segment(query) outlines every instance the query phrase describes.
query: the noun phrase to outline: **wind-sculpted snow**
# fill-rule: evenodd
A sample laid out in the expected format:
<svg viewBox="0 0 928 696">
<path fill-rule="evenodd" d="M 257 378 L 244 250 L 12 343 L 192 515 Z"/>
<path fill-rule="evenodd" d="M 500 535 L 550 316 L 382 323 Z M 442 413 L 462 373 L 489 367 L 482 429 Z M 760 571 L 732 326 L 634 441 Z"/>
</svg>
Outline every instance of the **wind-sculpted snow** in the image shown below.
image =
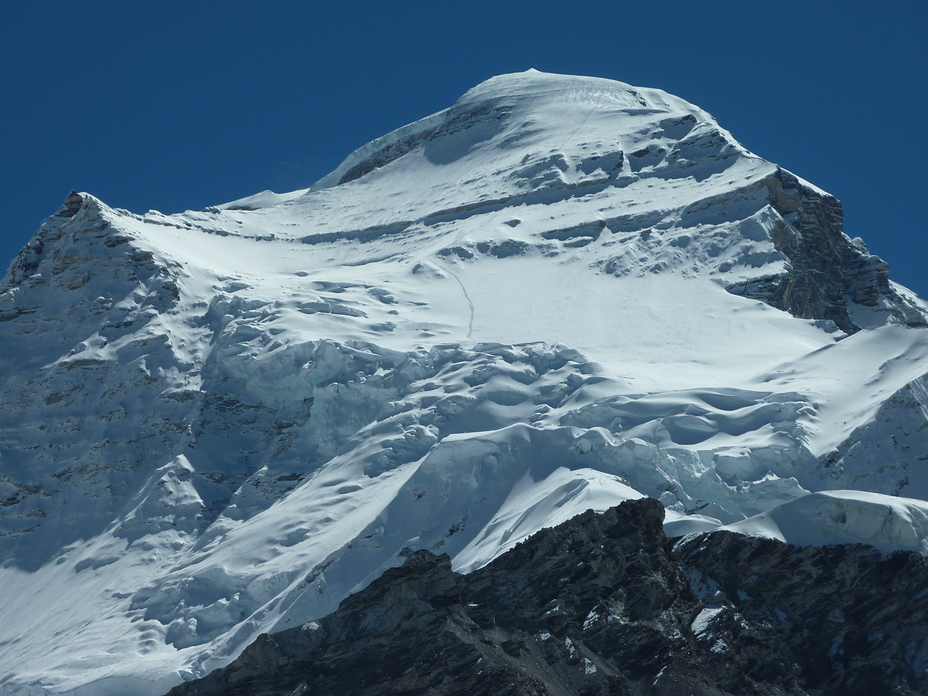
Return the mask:
<svg viewBox="0 0 928 696">
<path fill-rule="evenodd" d="M 73 194 L 13 262 L 0 287 L 0 581 L 11 600 L 0 604 L 0 694 L 95 693 L 155 694 L 230 661 L 257 635 L 318 618 L 418 549 L 449 554 L 457 571 L 475 571 L 541 528 L 642 495 L 660 499 L 669 525 L 683 534 L 816 505 L 812 492 L 848 488 L 928 500 L 924 471 L 928 340 L 925 303 L 889 281 L 885 264 L 840 230 L 840 203 L 815 187 L 748 152 L 705 112 L 668 94 L 603 80 L 529 73 L 488 80 L 448 109 L 363 146 L 309 191 L 261 194 L 199 212 L 139 215 L 110 208 L 88 194 Z M 925 526 L 903 524 L 910 508 L 888 505 L 887 529 L 912 529 L 917 549 Z M 847 538 L 826 527 L 816 543 Z M 885 535 L 871 534 L 869 542 L 895 549 Z"/>
<path fill-rule="evenodd" d="M 821 460 L 818 474 L 824 482 L 834 482 L 890 495 L 898 495 L 902 492 L 916 493 L 922 498 L 926 498 L 928 467 L 928 375 L 924 375 L 909 382 L 883 402 L 872 420 L 854 430 L 842 444 Z"/>
<path fill-rule="evenodd" d="M 928 554 L 928 502 L 859 491 L 837 491 L 813 493 L 755 516 L 720 528 L 752 536 L 778 539 L 797 546 L 840 544 L 868 544 L 886 551 L 915 551 Z"/>
</svg>

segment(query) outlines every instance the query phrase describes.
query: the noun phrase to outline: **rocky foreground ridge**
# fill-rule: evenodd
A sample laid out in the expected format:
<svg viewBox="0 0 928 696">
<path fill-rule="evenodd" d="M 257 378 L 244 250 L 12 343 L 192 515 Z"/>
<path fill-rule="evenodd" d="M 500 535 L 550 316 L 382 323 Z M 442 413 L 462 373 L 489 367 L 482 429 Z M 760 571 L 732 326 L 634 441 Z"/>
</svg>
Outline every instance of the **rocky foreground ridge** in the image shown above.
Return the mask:
<svg viewBox="0 0 928 696">
<path fill-rule="evenodd" d="M 422 550 L 411 553 L 403 566 L 389 570 L 366 589 L 346 599 L 336 612 L 316 621 L 271 636 L 264 634 L 227 668 L 172 690 L 170 696 L 339 694 L 512 695 L 637 694 L 711 696 L 726 694 L 923 694 L 928 687 L 928 558 L 908 551 L 885 555 L 865 546 L 801 547 L 724 532 L 686 537 L 674 544 L 662 531 L 663 507 L 652 498 L 625 502 L 600 514 L 587 512 L 555 528 L 545 529 L 470 576 L 453 573 L 449 557 Z"/>
</svg>

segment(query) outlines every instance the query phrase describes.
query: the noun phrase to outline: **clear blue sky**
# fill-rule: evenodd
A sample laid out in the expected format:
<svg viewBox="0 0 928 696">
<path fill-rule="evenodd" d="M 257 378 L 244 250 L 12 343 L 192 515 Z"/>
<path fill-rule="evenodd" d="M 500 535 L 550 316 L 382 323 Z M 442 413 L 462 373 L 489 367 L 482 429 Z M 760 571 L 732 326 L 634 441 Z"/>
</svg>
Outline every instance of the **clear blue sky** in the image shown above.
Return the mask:
<svg viewBox="0 0 928 696">
<path fill-rule="evenodd" d="M 138 212 L 198 209 L 268 189 L 283 191 L 306 187 L 336 166 L 351 150 L 395 128 L 452 104 L 465 91 L 491 75 L 528 69 L 599 76 L 670 91 L 706 109 L 751 150 L 830 191 L 845 203 L 845 232 L 862 238 L 891 265 L 891 276 L 928 298 L 928 232 L 923 205 L 928 155 L 928 4 L 925 0 L 823 1 L 764 3 L 666 0 L 660 3 L 576 0 L 572 2 L 266 2 L 49 2 L 5 3 L 0 31 L 0 176 L 4 200 L 0 228 L 0 265 L 4 266 L 73 188 L 91 192 L 109 204 Z"/>
</svg>

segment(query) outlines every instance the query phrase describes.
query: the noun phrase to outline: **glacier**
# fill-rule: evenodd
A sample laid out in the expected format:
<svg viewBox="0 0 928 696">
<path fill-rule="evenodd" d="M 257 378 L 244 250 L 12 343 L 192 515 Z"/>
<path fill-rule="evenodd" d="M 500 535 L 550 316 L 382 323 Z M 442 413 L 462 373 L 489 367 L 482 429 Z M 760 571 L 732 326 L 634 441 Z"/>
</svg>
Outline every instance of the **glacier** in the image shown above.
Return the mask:
<svg viewBox="0 0 928 696">
<path fill-rule="evenodd" d="M 12 262 L 0 286 L 0 663 L 1 696 L 119 693 L 155 696 L 228 663 L 258 636 L 318 618 L 418 549 L 448 553 L 457 571 L 475 571 L 542 528 L 643 495 L 663 502 L 672 537 L 720 528 L 802 544 L 868 543 L 884 550 L 928 550 L 928 304 L 889 279 L 887 264 L 841 232 L 841 205 L 832 195 L 748 151 L 703 110 L 664 92 L 607 80 L 528 72 L 490 78 L 447 109 L 371 142 L 310 189 L 283 194 L 265 192 L 223 205 L 171 215 L 114 209 L 87 193 L 73 193 Z"/>
</svg>

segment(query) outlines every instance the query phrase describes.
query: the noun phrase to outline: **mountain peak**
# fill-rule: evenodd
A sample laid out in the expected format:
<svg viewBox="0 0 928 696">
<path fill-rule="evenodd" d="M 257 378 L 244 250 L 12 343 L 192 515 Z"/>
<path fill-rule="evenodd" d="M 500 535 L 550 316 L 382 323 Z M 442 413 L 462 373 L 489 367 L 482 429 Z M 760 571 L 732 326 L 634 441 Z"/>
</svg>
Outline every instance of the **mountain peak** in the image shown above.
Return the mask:
<svg viewBox="0 0 928 696">
<path fill-rule="evenodd" d="M 706 122 L 719 129 L 710 116 L 687 102 L 659 90 L 638 88 L 609 79 L 553 74 L 531 70 L 492 77 L 468 91 L 450 108 L 399 129 L 360 148 L 332 173 L 313 186 L 316 190 L 340 183 L 345 183 L 386 165 L 420 145 L 430 149 L 429 161 L 437 165 L 447 165 L 483 144 L 512 153 L 560 143 L 561 147 L 589 145 L 573 136 L 598 133 L 597 122 L 602 123 L 612 136 L 599 144 L 611 148 L 621 147 L 623 141 L 646 135 L 647 121 L 637 117 L 674 114 L 686 120 L 673 130 L 680 131 L 699 122 Z M 734 146 L 741 148 L 726 132 L 725 137 Z M 467 136 L 450 137 L 462 131 L 469 131 Z"/>
<path fill-rule="evenodd" d="M 631 499 L 657 498 L 677 529 L 788 530 L 777 509 L 825 520 L 817 540 L 860 538 L 877 519 L 915 539 L 903 548 L 920 548 L 924 526 L 904 522 L 921 505 L 885 505 L 889 494 L 928 500 L 928 476 L 919 458 L 928 446 L 928 338 L 925 303 L 889 280 L 887 265 L 841 231 L 841 205 L 834 197 L 746 150 L 702 110 L 666 93 L 605 80 L 528 72 L 490 78 L 445 109 L 366 144 L 310 190 L 264 194 L 174 216 L 112 209 L 88 194 L 73 193 L 13 262 L 0 287 L 0 583 L 17 600 L 0 606 L 0 692 L 154 694 L 230 661 L 255 637 L 324 616 L 351 593 L 420 550 L 447 555 L 456 571 L 474 572 L 542 528 Z M 867 496 L 812 496 L 811 492 L 857 487 Z M 845 529 L 862 509 L 868 522 Z"/>
<path fill-rule="evenodd" d="M 356 186 L 405 203 L 402 212 L 368 207 L 363 197 L 352 204 L 366 225 L 349 233 L 363 237 L 436 230 L 436 221 L 455 222 L 440 255 L 465 258 L 481 254 L 539 253 L 556 257 L 568 251 L 601 271 L 618 276 L 673 272 L 710 277 L 734 293 L 758 299 L 802 318 L 828 320 L 847 334 L 886 320 L 917 326 L 925 324 L 925 311 L 890 286 L 887 265 L 842 234 L 842 204 L 822 190 L 747 151 L 706 112 L 661 90 L 638 88 L 608 79 L 550 74 L 533 71 L 495 76 L 468 91 L 450 108 L 399 129 L 358 149 L 312 188 L 304 204 L 312 209 L 312 194 L 336 187 L 331 196 L 350 201 Z M 319 226 L 320 234 L 304 237 L 307 242 L 339 236 Z M 422 233 L 420 241 L 437 239 Z"/>
</svg>

